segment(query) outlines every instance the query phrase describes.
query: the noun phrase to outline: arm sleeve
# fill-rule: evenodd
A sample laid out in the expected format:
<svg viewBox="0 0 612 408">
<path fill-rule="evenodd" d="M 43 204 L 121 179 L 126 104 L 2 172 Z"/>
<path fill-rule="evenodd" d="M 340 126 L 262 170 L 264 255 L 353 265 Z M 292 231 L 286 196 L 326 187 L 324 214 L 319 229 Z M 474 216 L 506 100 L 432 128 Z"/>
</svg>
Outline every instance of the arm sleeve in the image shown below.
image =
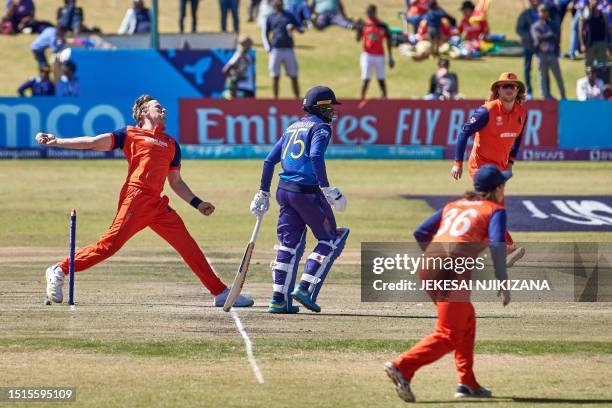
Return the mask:
<svg viewBox="0 0 612 408">
<path fill-rule="evenodd" d="M 528 36 L 529 32 L 529 30 L 525 30 L 525 20 L 526 22 L 525 12 L 521 13 L 517 21 L 515 32 L 522 38 Z"/>
<path fill-rule="evenodd" d="M 456 74 L 452 73 L 450 75 L 449 73 L 449 78 L 451 81 L 451 83 L 449 91 L 454 94 L 458 93 L 458 78 Z"/>
<path fill-rule="evenodd" d="M 414 232 L 413 234 L 415 238 L 422 250 L 425 250 L 426 248 L 432 240 L 438 229 L 440 225 L 442 214 L 443 209 L 440 209 L 435 213 L 424 221 Z"/>
<path fill-rule="evenodd" d="M 270 16 L 266 19 L 265 28 L 265 34 L 263 37 L 264 43 L 264 47 L 267 51 L 271 49 L 270 38 L 269 33 L 270 35 L 271 27 L 270 20 Z"/>
<path fill-rule="evenodd" d="M 301 23 L 301 22 L 298 21 L 293 14 L 290 14 L 290 18 L 291 22 L 294 26 L 300 33 L 304 33 L 304 28 Z"/>
<path fill-rule="evenodd" d="M 179 144 L 176 140 L 175 143 L 175 153 L 172 161 L 170 164 L 170 170 L 175 170 L 180 169 L 181 165 L 181 149 Z"/>
<path fill-rule="evenodd" d="M 581 80 L 580 78 L 577 82 L 576 89 L 576 99 L 580 101 L 585 101 L 586 99 L 586 93 Z"/>
<path fill-rule="evenodd" d="M 505 240 L 506 220 L 506 212 L 503 208 L 495 211 L 489 220 L 488 229 L 488 239 L 495 272 L 496 279 L 503 280 L 508 279 L 506 267 L 506 244 Z"/>
<path fill-rule="evenodd" d="M 473 114 L 468 121 L 464 125 L 458 137 L 455 156 L 455 161 L 463 161 L 463 159 L 468 140 L 468 138 L 483 128 L 488 123 L 489 117 L 489 111 L 484 107 L 479 107 Z"/>
<path fill-rule="evenodd" d="M 540 36 L 538 30 L 536 30 L 536 24 L 533 24 L 530 29 L 533 45 L 536 49 L 539 47 L 540 40 Z"/>
<path fill-rule="evenodd" d="M 34 80 L 31 79 L 21 84 L 17 90 L 17 91 L 21 97 L 24 97 L 25 95 L 25 90 L 31 88 L 34 81 Z"/>
<path fill-rule="evenodd" d="M 433 74 L 430 79 L 430 85 L 429 92 L 430 94 L 434 94 L 436 90 L 436 76 L 437 75 Z"/>
<path fill-rule="evenodd" d="M 327 126 L 323 126 L 314 132 L 312 139 L 310 151 L 310 159 L 320 187 L 329 187 L 329 182 L 327 176 L 324 156 L 331 137 L 331 129 Z"/>
<path fill-rule="evenodd" d="M 122 35 L 127 34 L 129 33 L 130 23 L 130 19 L 133 13 L 133 11 L 130 7 L 126 12 L 123 19 L 121 24 L 118 30 L 118 34 Z"/>
<path fill-rule="evenodd" d="M 515 140 L 511 149 L 509 158 L 510 160 L 514 160 L 518 155 L 520 147 L 522 142 L 522 138 L 525 130 L 526 122 L 523 126 L 519 135 Z"/>
<path fill-rule="evenodd" d="M 274 146 L 264 161 L 262 174 L 260 186 L 260 190 L 264 191 L 269 192 L 272 180 L 274 173 L 274 168 L 276 164 L 280 162 L 281 157 L 282 143 L 283 139 L 281 138 Z"/>
<path fill-rule="evenodd" d="M 117 149 L 118 148 L 123 149 L 124 146 L 127 133 L 127 128 L 125 127 L 120 129 L 119 129 L 112 132 L 113 138 L 113 142 L 111 150 Z"/>
</svg>

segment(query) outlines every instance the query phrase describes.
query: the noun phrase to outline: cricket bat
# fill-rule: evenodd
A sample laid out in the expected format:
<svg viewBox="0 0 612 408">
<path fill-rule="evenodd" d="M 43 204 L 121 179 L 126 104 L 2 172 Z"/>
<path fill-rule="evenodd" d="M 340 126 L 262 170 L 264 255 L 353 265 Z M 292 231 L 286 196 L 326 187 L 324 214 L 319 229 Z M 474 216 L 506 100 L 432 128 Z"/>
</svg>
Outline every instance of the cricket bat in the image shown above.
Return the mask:
<svg viewBox="0 0 612 408">
<path fill-rule="evenodd" d="M 226 300 L 222 309 L 226 312 L 229 312 L 236 300 L 240 294 L 246 278 L 252 254 L 254 250 L 255 244 L 263 218 L 263 215 L 257 217 L 257 221 L 253 230 L 251 238 L 247 246 L 240 265 Z"/>
</svg>

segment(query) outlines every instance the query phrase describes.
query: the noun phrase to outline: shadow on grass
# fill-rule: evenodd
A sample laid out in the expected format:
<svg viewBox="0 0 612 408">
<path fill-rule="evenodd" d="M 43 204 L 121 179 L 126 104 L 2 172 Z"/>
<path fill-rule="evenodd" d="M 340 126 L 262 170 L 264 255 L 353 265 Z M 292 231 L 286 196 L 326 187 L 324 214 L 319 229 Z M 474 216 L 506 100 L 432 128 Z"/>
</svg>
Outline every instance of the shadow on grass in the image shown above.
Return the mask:
<svg viewBox="0 0 612 408">
<path fill-rule="evenodd" d="M 608 404 L 612 404 L 612 399 L 597 399 L 587 398 L 583 399 L 579 398 L 547 398 L 525 397 L 511 397 L 497 396 L 499 397 L 485 398 L 486 399 L 468 398 L 455 400 L 421 401 L 416 402 L 420 404 L 463 404 L 492 404 L 513 402 L 518 403 L 541 404 Z"/>
<path fill-rule="evenodd" d="M 550 404 L 612 404 L 612 399 L 591 399 L 569 398 L 545 398 L 523 397 L 511 397 L 512 401 L 520 403 Z"/>
</svg>

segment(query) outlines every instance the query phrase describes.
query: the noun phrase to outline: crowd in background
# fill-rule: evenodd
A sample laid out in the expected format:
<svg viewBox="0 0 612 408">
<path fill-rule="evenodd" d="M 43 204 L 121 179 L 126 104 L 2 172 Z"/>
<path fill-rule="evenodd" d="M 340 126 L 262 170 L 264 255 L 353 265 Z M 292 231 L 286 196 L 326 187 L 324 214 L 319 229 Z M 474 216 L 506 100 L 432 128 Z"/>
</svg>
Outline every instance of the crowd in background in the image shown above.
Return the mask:
<svg viewBox="0 0 612 408">
<path fill-rule="evenodd" d="M 404 22 L 404 30 L 392 29 L 378 17 L 375 4 L 370 5 L 360 18 L 350 18 L 343 0 L 248 0 L 248 22 L 256 22 L 260 28 L 263 47 L 269 54 L 269 69 L 274 97 L 278 97 L 282 69 L 290 79 L 293 93 L 296 98 L 300 96 L 298 60 L 294 50 L 294 35 L 310 29 L 323 30 L 332 25 L 351 31 L 362 45 L 360 58 L 361 78 L 361 97 L 365 98 L 371 77 L 374 73 L 383 97 L 387 96 L 386 67 L 393 68 L 395 64 L 392 53 L 393 45 L 406 46 L 399 52 L 417 61 L 432 57 L 438 58 L 438 70 L 431 76 L 427 99 L 460 99 L 458 76 L 450 71 L 450 58 L 474 58 L 486 53 L 493 43 L 505 41 L 505 34 L 492 34 L 487 14 L 491 0 L 463 0 L 457 17 L 440 6 L 441 0 L 398 0 Z M 603 99 L 609 94 L 610 68 L 607 63 L 612 44 L 612 0 L 528 0 L 529 5 L 518 17 L 516 28 L 523 49 L 524 73 L 528 100 L 534 97 L 531 76 L 532 60 L 536 58 L 540 85 L 539 98 L 552 99 L 550 76 L 554 77 L 561 99 L 566 99 L 566 89 L 558 58 L 574 59 L 584 53 L 585 76 L 576 83 L 577 99 Z M 77 4 L 77 0 L 65 0 L 58 9 L 53 23 L 37 18 L 34 0 L 6 0 L 4 16 L 0 25 L 0 34 L 37 34 L 30 47 L 39 69 L 39 75 L 30 79 L 19 87 L 18 94 L 45 95 L 78 96 L 80 92 L 75 64 L 69 58 L 70 53 L 65 51 L 78 36 L 99 33 L 99 28 L 85 25 L 85 10 Z M 251 38 L 241 36 L 235 53 L 223 69 L 227 80 L 225 98 L 252 97 L 256 94 L 254 81 L 246 74 L 254 63 L 250 53 L 253 43 Z M 151 31 L 152 13 L 143 0 L 132 0 L 117 31 L 122 35 L 145 34 Z M 218 0 L 220 15 L 219 31 L 228 32 L 228 16 L 235 34 L 240 32 L 239 0 Z M 179 0 L 178 32 L 185 32 L 185 20 L 189 13 L 191 33 L 197 32 L 199 0 Z M 570 42 L 567 50 L 562 50 L 560 44 L 562 22 L 570 16 Z M 52 57 L 51 64 L 47 59 L 48 49 Z"/>
</svg>

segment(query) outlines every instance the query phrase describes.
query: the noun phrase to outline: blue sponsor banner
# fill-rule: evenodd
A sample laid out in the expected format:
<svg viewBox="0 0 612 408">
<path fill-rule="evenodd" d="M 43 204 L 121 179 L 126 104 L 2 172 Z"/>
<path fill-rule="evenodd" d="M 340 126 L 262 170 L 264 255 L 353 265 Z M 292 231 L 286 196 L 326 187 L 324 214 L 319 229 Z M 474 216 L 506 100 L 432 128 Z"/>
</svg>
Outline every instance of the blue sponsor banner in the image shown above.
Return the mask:
<svg viewBox="0 0 612 408">
<path fill-rule="evenodd" d="M 234 50 L 224 49 L 192 50 L 174 50 L 128 49 L 110 50 L 72 49 L 71 59 L 77 64 L 81 87 L 81 97 L 126 97 L 135 99 L 142 94 L 150 94 L 167 104 L 171 101 L 175 102 L 179 98 L 219 98 L 224 89 L 225 77 L 221 70 L 234 53 Z M 251 79 L 255 79 L 255 63 L 245 74 Z M 250 54 L 255 62 L 255 51 L 251 50 Z"/>
<path fill-rule="evenodd" d="M 559 102 L 559 147 L 564 149 L 581 148 L 612 148 L 612 101 L 595 100 L 591 101 L 573 101 L 563 100 Z"/>
<path fill-rule="evenodd" d="M 427 147 L 415 146 L 369 146 L 365 145 L 357 146 L 331 145 L 327 148 L 326 158 L 333 159 L 422 159 L 441 159 L 443 154 L 444 148 L 440 146 L 431 146 Z M 242 159 L 264 159 L 273 147 L 272 145 L 182 145 L 181 150 L 182 156 L 186 158 L 207 158 Z"/>
<path fill-rule="evenodd" d="M 0 98 L 0 148 L 25 148 L 38 146 L 34 139 L 37 132 L 47 132 L 56 134 L 62 137 L 72 137 L 86 135 L 94 135 L 112 131 L 133 122 L 131 116 L 132 100 L 104 99 L 45 97 L 34 97 L 32 98 Z"/>
<path fill-rule="evenodd" d="M 505 205 L 508 216 L 508 228 L 512 231 L 549 231 L 553 232 L 570 231 L 612 231 L 612 196 L 539 196 L 530 195 L 526 196 L 505 196 Z M 412 200 L 424 200 L 434 209 L 441 209 L 446 203 L 460 198 L 456 196 L 406 195 L 405 198 Z"/>
<path fill-rule="evenodd" d="M 330 146 L 326 154 L 326 158 L 333 159 L 442 159 L 443 147 L 361 146 Z M 264 159 L 272 148 L 272 145 L 181 145 L 181 151 L 183 159 Z M 0 159 L 31 159 L 36 158 L 65 159 L 85 159 L 118 158 L 124 157 L 120 150 L 105 152 L 72 150 L 53 148 L 48 149 L 36 148 L 0 148 Z"/>
</svg>

